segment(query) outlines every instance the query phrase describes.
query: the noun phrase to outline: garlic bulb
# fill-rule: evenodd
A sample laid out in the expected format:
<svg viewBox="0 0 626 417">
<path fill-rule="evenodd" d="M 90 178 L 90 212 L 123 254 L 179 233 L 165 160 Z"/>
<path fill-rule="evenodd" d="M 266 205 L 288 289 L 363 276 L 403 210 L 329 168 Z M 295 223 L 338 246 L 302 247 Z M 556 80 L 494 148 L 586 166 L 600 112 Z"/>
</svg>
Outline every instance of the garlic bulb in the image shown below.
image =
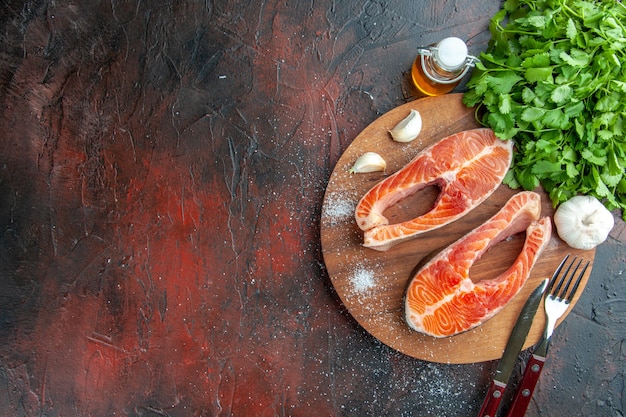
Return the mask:
<svg viewBox="0 0 626 417">
<path fill-rule="evenodd" d="M 401 121 L 392 129 L 389 132 L 394 140 L 398 142 L 409 142 L 413 140 L 418 136 L 421 131 L 422 125 L 422 119 L 420 113 L 416 110 L 412 109 L 407 117 Z"/>
<path fill-rule="evenodd" d="M 614 225 L 614 219 L 612 213 L 598 200 L 592 196 L 575 196 L 559 206 L 554 214 L 554 221 L 558 234 L 567 244 L 573 248 L 587 250 L 592 249 L 601 243 L 605 241 Z"/>
<path fill-rule="evenodd" d="M 386 161 L 378 154 L 374 152 L 366 152 L 357 159 L 352 167 L 349 172 L 351 173 L 367 173 L 380 171 L 384 171 L 386 168 Z"/>
</svg>

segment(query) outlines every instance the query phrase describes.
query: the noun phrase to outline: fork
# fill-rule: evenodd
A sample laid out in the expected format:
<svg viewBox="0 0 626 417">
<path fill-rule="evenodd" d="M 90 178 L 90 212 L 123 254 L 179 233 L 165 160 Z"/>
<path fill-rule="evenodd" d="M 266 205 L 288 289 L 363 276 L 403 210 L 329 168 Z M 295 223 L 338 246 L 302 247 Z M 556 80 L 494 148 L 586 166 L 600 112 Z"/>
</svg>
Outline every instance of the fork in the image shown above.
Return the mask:
<svg viewBox="0 0 626 417">
<path fill-rule="evenodd" d="M 524 417 L 546 359 L 549 343 L 557 321 L 567 310 L 577 291 L 590 262 L 586 262 L 581 270 L 582 259 L 577 260 L 576 255 L 559 278 L 560 273 L 571 255 L 566 255 L 555 271 L 547 287 L 544 302 L 544 307 L 546 315 L 546 323 L 543 335 L 539 342 L 535 347 L 525 369 L 523 377 L 507 417 Z M 576 275 L 579 269 L 580 273 Z"/>
</svg>

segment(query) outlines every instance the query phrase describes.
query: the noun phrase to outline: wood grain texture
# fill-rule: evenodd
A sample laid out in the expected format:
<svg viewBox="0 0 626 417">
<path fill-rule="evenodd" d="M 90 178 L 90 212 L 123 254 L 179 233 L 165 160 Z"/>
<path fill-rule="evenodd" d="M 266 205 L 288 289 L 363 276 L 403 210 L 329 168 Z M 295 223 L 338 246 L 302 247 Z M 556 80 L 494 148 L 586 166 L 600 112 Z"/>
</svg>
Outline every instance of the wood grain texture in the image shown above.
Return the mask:
<svg viewBox="0 0 626 417">
<path fill-rule="evenodd" d="M 579 251 L 571 248 L 559 239 L 554 228 L 551 240 L 521 291 L 500 313 L 477 328 L 449 338 L 435 338 L 410 330 L 404 322 L 402 301 L 405 289 L 412 272 L 424 258 L 453 242 L 495 214 L 516 191 L 503 185 L 486 201 L 460 220 L 396 246 L 385 252 L 379 252 L 362 246 L 362 235 L 349 211 L 369 188 L 410 161 L 421 149 L 444 137 L 457 132 L 478 127 L 473 110 L 465 107 L 461 101 L 461 93 L 414 101 L 398 107 L 383 115 L 361 132 L 340 158 L 329 181 L 322 210 L 321 237 L 324 260 L 333 284 L 342 301 L 354 317 L 368 332 L 387 345 L 415 358 L 441 363 L 468 363 L 492 360 L 500 357 L 505 346 L 512 327 L 527 297 L 543 278 L 550 276 L 563 257 L 569 252 L 593 260 L 596 251 Z M 473 281 L 493 278 L 510 266 L 520 252 L 524 238 L 524 234 L 518 234 L 494 246 L 470 270 Z M 433 186 L 399 202 L 384 213 L 392 224 L 428 211 L 439 192 Z M 387 132 L 409 113 L 409 109 L 416 109 L 422 114 L 423 128 L 419 138 L 408 144 L 399 144 L 392 140 Z M 365 151 L 378 152 L 387 162 L 387 171 L 368 174 L 350 174 L 349 169 L 356 159 Z M 524 347 L 528 347 L 538 341 L 545 321 L 544 311 L 540 309 Z M 547 195 L 543 190 L 535 190 L 542 195 L 542 216 L 552 216 L 554 211 Z M 585 286 L 590 272 L 589 269 L 583 279 Z"/>
</svg>

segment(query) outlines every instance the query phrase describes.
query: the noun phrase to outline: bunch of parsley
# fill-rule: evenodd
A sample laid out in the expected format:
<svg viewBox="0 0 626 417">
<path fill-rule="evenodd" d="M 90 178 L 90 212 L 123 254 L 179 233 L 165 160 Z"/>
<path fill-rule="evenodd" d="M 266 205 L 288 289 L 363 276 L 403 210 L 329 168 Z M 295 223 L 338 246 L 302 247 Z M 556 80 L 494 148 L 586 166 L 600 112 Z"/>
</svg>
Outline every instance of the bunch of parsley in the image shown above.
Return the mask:
<svg viewBox="0 0 626 417">
<path fill-rule="evenodd" d="M 535 189 L 539 184 L 546 190 L 555 206 L 577 194 L 594 195 L 610 209 L 620 208 L 626 221 L 626 143 L 625 139 L 626 95 L 626 7 L 618 0 L 505 0 L 502 9 L 490 21 L 491 40 L 470 79 L 464 101 L 467 106 L 477 106 L 477 116 L 480 122 L 493 129 L 500 139 L 516 141 L 516 150 L 512 166 L 504 182 L 513 188 Z"/>
</svg>

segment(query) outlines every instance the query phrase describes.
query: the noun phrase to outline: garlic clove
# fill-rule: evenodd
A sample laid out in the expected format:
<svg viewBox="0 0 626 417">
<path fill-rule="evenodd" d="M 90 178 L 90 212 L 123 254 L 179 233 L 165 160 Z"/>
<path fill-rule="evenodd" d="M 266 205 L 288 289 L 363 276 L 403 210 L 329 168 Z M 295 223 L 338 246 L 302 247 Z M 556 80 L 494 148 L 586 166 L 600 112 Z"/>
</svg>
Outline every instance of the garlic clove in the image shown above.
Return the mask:
<svg viewBox="0 0 626 417">
<path fill-rule="evenodd" d="M 398 123 L 394 128 L 389 131 L 393 139 L 397 142 L 401 142 L 405 143 L 414 140 L 420 134 L 422 127 L 422 119 L 420 113 L 416 110 L 412 109 L 407 117 Z"/>
<path fill-rule="evenodd" d="M 386 161 L 378 154 L 374 152 L 366 152 L 357 159 L 352 167 L 349 172 L 351 173 L 367 173 L 380 171 L 384 171 L 386 168 Z"/>
<path fill-rule="evenodd" d="M 554 213 L 554 221 L 559 237 L 571 247 L 576 249 L 589 250 L 594 248 L 598 245 L 606 240 L 614 225 L 614 218 L 612 214 L 599 200 L 592 196 L 581 196 L 574 196 L 569 200 L 561 204 Z"/>
</svg>

